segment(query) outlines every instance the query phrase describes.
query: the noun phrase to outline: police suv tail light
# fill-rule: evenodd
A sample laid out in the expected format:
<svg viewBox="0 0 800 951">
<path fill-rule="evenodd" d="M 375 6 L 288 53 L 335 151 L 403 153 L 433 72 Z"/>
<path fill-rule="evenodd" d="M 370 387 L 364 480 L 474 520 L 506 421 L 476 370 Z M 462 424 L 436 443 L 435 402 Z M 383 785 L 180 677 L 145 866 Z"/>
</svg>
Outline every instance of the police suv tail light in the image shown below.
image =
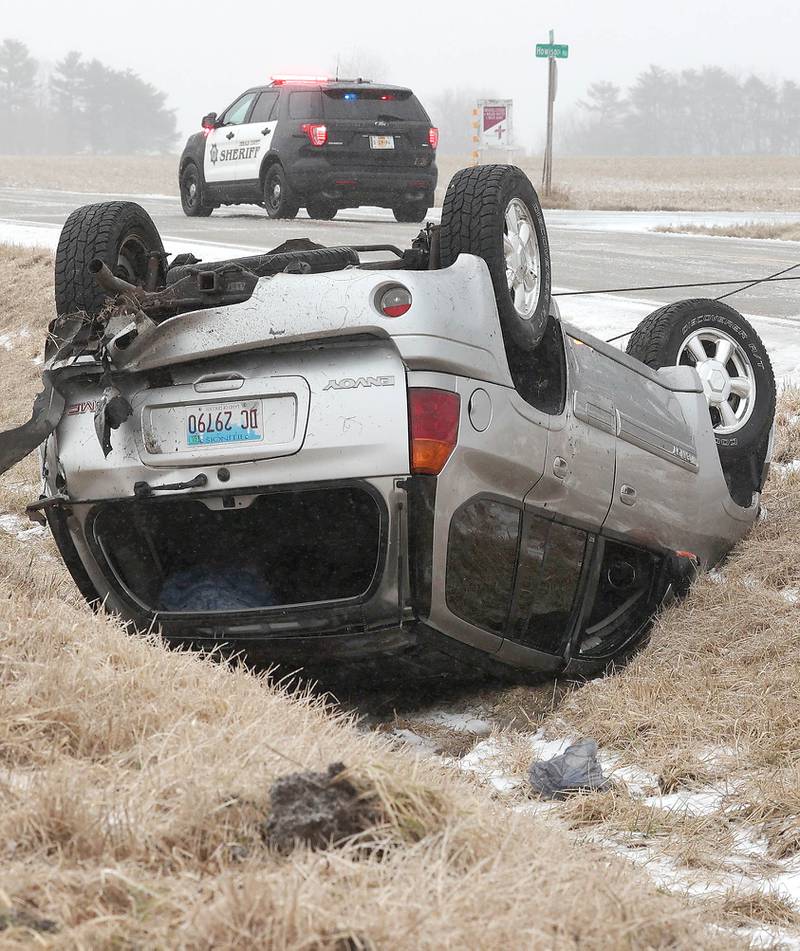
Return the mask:
<svg viewBox="0 0 800 951">
<path fill-rule="evenodd" d="M 408 392 L 410 439 L 411 473 L 438 475 L 449 458 L 457 442 L 460 412 L 460 398 L 457 393 L 431 388 L 410 388 Z"/>
<path fill-rule="evenodd" d="M 437 127 L 430 127 L 428 133 L 428 141 L 430 146 L 434 149 L 438 148 L 439 136 L 439 131 Z"/>
<path fill-rule="evenodd" d="M 392 318 L 399 317 L 407 313 L 411 306 L 412 302 L 412 298 L 409 290 L 401 285 L 396 285 L 384 290 L 380 295 L 378 302 L 378 309 L 384 316 Z"/>
<path fill-rule="evenodd" d="M 318 147 L 325 145 L 327 138 L 327 128 L 325 124 L 313 123 L 306 123 L 301 126 L 302 131 L 306 134 L 311 144 Z"/>
</svg>

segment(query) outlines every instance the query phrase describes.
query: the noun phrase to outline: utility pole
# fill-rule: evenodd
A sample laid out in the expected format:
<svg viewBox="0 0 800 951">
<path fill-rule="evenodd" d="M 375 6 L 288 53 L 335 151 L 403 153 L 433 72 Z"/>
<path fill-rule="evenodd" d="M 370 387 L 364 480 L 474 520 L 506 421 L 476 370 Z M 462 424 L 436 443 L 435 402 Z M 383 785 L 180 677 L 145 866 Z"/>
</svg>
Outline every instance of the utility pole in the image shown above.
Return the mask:
<svg viewBox="0 0 800 951">
<path fill-rule="evenodd" d="M 557 67 L 556 58 L 567 58 L 569 46 L 554 43 L 554 30 L 549 30 L 549 44 L 536 44 L 536 58 L 548 58 L 548 93 L 547 116 L 547 132 L 542 181 L 544 195 L 548 197 L 551 193 L 552 183 L 553 118 L 554 114 L 554 105 L 557 89 Z"/>
</svg>

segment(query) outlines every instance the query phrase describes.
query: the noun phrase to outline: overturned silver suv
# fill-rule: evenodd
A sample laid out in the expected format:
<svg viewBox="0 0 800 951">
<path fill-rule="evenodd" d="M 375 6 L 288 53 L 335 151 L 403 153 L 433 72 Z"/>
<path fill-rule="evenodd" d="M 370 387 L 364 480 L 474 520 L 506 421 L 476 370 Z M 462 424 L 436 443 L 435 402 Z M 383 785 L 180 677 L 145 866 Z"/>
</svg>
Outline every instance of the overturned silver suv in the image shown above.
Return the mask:
<svg viewBox="0 0 800 951">
<path fill-rule="evenodd" d="M 47 347 L 50 423 L 42 451 L 44 490 L 29 510 L 47 521 L 74 580 L 89 602 L 104 604 L 142 632 L 157 627 L 169 642 L 238 650 L 271 661 L 318 666 L 352 658 L 408 652 L 425 643 L 502 671 L 591 672 L 634 644 L 666 597 L 684 591 L 695 570 L 717 563 L 754 522 L 770 455 L 776 389 L 766 350 L 747 320 L 722 302 L 690 299 L 663 307 L 642 321 L 625 353 L 562 321 L 551 295 L 549 250 L 542 210 L 528 178 L 513 166 L 483 166 L 459 171 L 448 186 L 440 226 L 427 226 L 409 249 L 382 246 L 323 248 L 301 239 L 257 256 L 207 263 L 182 254 L 168 264 L 155 226 L 141 207 L 122 201 L 76 209 L 64 227 L 56 259 L 57 310 Z"/>
</svg>

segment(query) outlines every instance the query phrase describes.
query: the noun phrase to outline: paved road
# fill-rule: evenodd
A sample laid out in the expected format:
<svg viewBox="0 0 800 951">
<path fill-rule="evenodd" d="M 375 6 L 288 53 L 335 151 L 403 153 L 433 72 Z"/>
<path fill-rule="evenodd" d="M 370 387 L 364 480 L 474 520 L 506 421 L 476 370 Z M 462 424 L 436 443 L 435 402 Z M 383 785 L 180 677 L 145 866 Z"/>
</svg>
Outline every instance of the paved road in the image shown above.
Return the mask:
<svg viewBox="0 0 800 951">
<path fill-rule="evenodd" d="M 800 262 L 799 243 L 662 234 L 647 230 L 660 222 L 736 218 L 732 215 L 560 211 L 548 213 L 554 284 L 558 289 L 588 290 L 709 280 L 727 280 L 763 276 Z M 307 236 L 323 244 L 391 243 L 405 247 L 418 230 L 418 226 L 397 224 L 388 210 L 368 209 L 340 213 L 333 222 L 310 221 L 304 216 L 290 222 L 272 222 L 255 205 L 221 209 L 206 219 L 186 219 L 176 198 L 162 196 L 134 196 L 153 216 L 170 250 L 190 250 L 208 260 L 234 253 L 239 249 L 268 249 L 291 237 Z M 117 197 L 107 195 L 7 188 L 0 188 L 0 238 L 17 235 L 25 243 L 53 244 L 57 231 L 70 211 L 80 204 Z M 797 320 L 800 336 L 800 281 L 756 287 L 731 300 L 742 311 L 758 316 Z M 621 299 L 614 295 L 616 309 L 631 299 L 631 313 L 638 313 L 642 307 L 687 296 L 713 296 L 727 289 L 710 287 L 677 291 L 644 291 Z M 589 315 L 608 311 L 609 298 L 560 298 L 565 311 Z M 776 214 L 759 217 L 789 220 L 792 216 Z"/>
</svg>

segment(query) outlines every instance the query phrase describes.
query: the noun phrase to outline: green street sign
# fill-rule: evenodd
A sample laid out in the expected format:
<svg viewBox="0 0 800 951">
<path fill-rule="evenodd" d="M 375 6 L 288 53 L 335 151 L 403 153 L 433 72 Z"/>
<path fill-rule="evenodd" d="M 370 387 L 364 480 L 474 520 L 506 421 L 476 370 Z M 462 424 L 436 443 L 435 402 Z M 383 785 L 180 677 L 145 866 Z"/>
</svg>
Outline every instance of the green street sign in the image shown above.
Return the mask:
<svg viewBox="0 0 800 951">
<path fill-rule="evenodd" d="M 569 46 L 560 44 L 537 44 L 535 48 L 535 54 L 537 58 L 568 58 Z"/>
</svg>

